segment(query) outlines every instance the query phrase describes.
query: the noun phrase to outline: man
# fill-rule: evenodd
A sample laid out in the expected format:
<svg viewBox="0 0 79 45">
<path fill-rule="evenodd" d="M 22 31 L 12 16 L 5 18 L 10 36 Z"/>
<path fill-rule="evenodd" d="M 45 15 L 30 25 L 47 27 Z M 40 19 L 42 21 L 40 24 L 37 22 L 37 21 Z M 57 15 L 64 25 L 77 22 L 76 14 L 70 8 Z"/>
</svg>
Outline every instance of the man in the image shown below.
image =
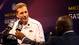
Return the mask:
<svg viewBox="0 0 79 45">
<path fill-rule="evenodd" d="M 74 31 L 72 28 L 73 26 L 71 17 L 67 15 L 59 17 L 56 23 L 56 32 L 58 36 L 51 36 L 48 40 L 47 45 L 79 45 L 79 37 Z"/>
<path fill-rule="evenodd" d="M 15 35 L 18 39 L 18 43 L 21 43 L 19 44 L 23 43 L 27 43 L 26 39 L 27 41 L 26 37 L 27 38 L 32 41 L 34 41 L 38 43 L 42 43 L 45 42 L 43 29 L 41 24 L 39 24 L 41 23 L 36 20 L 31 18 L 30 19 L 28 12 L 27 5 L 23 3 L 18 3 L 17 5 L 16 3 L 16 8 L 15 8 L 17 20 L 15 21 L 11 21 L 11 23 L 9 23 L 9 26 L 12 27 L 12 28 L 9 33 L 10 34 L 11 34 Z"/>
</svg>

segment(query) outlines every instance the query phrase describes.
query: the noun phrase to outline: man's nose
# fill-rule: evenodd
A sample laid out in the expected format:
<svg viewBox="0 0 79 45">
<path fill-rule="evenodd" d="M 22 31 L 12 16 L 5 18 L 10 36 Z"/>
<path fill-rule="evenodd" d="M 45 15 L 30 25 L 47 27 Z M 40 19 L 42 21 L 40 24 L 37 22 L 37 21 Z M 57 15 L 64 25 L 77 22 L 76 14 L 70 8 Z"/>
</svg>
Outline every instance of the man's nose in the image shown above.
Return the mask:
<svg viewBox="0 0 79 45">
<path fill-rule="evenodd" d="M 22 14 L 25 16 L 26 16 L 26 13 Z"/>
</svg>

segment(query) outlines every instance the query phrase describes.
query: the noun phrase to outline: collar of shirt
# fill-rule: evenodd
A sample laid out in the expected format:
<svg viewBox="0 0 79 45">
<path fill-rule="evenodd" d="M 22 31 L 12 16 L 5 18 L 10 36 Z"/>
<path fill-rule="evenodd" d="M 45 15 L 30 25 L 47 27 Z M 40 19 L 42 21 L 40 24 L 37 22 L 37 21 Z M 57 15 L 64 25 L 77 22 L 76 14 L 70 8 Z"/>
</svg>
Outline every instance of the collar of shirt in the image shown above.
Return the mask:
<svg viewBox="0 0 79 45">
<path fill-rule="evenodd" d="M 26 25 L 22 25 L 24 26 L 28 28 L 29 28 L 31 24 L 30 20 L 30 16 L 28 19 L 28 21 Z"/>
<path fill-rule="evenodd" d="M 68 30 L 70 31 L 66 31 L 64 34 L 71 32 L 75 32 L 72 30 Z"/>
</svg>

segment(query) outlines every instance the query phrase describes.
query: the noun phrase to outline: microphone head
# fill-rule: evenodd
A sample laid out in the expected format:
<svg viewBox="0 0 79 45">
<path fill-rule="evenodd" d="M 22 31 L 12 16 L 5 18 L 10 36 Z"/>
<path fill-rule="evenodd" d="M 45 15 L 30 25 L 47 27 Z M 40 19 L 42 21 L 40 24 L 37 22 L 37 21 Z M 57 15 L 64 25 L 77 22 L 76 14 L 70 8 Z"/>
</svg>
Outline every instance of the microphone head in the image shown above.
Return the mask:
<svg viewBox="0 0 79 45">
<path fill-rule="evenodd" d="M 11 34 L 7 34 L 9 35 L 4 35 L 3 38 L 3 43 L 6 45 L 17 45 L 18 43 L 16 36 Z"/>
<path fill-rule="evenodd" d="M 22 27 L 23 26 L 19 23 L 21 22 L 19 22 L 16 30 L 21 31 Z"/>
</svg>

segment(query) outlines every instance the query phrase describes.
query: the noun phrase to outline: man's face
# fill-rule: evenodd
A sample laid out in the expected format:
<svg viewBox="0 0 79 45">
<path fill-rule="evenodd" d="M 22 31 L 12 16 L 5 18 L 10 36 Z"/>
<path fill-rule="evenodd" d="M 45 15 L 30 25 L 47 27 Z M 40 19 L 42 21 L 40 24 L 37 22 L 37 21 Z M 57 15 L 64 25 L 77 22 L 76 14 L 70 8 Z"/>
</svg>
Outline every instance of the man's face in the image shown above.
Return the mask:
<svg viewBox="0 0 79 45">
<path fill-rule="evenodd" d="M 29 17 L 28 12 L 28 11 L 26 6 L 24 6 L 22 7 L 17 9 L 16 12 L 17 10 L 17 16 L 16 14 L 17 18 L 19 18 L 21 22 L 28 21 L 28 15 Z"/>
</svg>

